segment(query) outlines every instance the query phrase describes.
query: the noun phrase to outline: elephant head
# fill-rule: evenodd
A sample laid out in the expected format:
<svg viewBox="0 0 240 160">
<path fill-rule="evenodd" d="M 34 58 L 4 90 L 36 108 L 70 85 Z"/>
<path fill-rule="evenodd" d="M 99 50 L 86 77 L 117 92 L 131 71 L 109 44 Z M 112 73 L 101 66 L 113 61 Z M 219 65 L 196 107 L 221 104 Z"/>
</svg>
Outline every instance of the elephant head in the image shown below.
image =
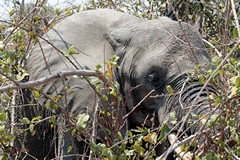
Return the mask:
<svg viewBox="0 0 240 160">
<path fill-rule="evenodd" d="M 184 114 L 183 110 L 179 110 L 178 96 L 167 97 L 166 85 L 170 85 L 175 91 L 179 91 L 183 83 L 186 78 L 185 74 L 193 70 L 196 65 L 205 66 L 209 63 L 210 58 L 205 48 L 202 40 L 198 32 L 196 32 L 194 28 L 187 24 L 173 21 L 165 17 L 163 17 L 157 20 L 146 21 L 127 29 L 126 28 L 113 30 L 108 34 L 109 43 L 113 45 L 116 53 L 120 57 L 119 64 L 119 69 L 117 69 L 116 74 L 122 87 L 122 92 L 125 97 L 129 113 L 134 107 L 134 112 L 131 113 L 129 119 L 132 125 L 138 125 L 146 122 L 146 126 L 152 125 L 150 118 L 155 115 L 155 120 L 154 122 L 156 126 L 162 123 L 166 120 L 168 113 L 178 107 L 177 115 L 181 118 Z M 197 82 L 194 82 L 188 87 L 188 91 L 184 94 L 195 94 L 189 97 L 183 102 L 191 101 L 196 95 L 196 88 L 201 88 Z M 190 86 L 193 87 L 194 93 L 189 90 Z M 203 97 L 207 97 L 204 91 L 201 95 L 205 94 Z M 200 106 L 198 110 L 203 110 Z"/>
</svg>

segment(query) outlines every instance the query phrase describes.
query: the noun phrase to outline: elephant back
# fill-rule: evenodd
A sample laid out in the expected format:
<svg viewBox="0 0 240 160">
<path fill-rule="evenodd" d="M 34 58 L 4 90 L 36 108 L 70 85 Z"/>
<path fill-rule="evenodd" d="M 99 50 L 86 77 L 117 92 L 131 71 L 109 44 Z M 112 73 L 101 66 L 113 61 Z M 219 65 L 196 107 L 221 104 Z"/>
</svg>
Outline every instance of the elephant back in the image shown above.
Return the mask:
<svg viewBox="0 0 240 160">
<path fill-rule="evenodd" d="M 129 24 L 141 21 L 139 18 L 126 14 L 112 10 L 104 9 L 105 10 L 86 11 L 75 14 L 65 19 L 57 25 L 42 37 L 32 50 L 27 61 L 27 67 L 30 76 L 30 80 L 34 80 L 66 70 L 87 69 L 94 69 L 96 65 L 100 64 L 103 66 L 105 61 L 107 61 L 114 53 L 113 49 L 106 38 L 106 35 L 114 28 L 131 26 Z M 70 106 L 70 109 L 79 107 L 79 105 L 84 106 L 89 106 L 95 99 L 89 99 L 90 97 L 94 97 L 94 92 L 92 89 L 84 79 L 77 79 L 72 77 L 68 77 L 65 83 L 72 88 L 68 91 L 70 92 L 74 91 L 74 94 L 69 95 L 67 104 L 74 104 L 74 106 Z M 39 86 L 43 92 L 49 95 L 54 96 L 62 93 L 63 85 L 61 80 L 54 80 L 46 84 Z M 77 50 L 78 54 L 66 55 L 70 46 Z M 39 104 L 44 104 L 47 98 L 43 97 L 38 100 Z"/>
</svg>

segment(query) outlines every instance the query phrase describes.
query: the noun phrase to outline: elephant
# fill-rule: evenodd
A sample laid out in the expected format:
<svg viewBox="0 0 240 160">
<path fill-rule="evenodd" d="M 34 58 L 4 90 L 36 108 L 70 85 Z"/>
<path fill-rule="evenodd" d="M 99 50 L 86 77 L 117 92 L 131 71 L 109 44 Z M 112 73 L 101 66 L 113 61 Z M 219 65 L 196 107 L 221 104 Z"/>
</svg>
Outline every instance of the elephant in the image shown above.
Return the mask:
<svg viewBox="0 0 240 160">
<path fill-rule="evenodd" d="M 185 75 L 193 70 L 196 65 L 206 67 L 210 61 L 210 57 L 206 50 L 200 34 L 190 25 L 186 23 L 174 21 L 166 17 L 161 17 L 155 20 L 145 20 L 129 14 L 109 9 L 94 10 L 82 11 L 66 18 L 59 23 L 46 33 L 43 37 L 39 37 L 39 43 L 36 44 L 28 55 L 27 66 L 30 81 L 67 70 L 86 69 L 93 70 L 97 64 L 104 66 L 104 62 L 114 55 L 118 56 L 118 66 L 114 72 L 114 76 L 120 85 L 120 91 L 122 95 L 122 99 L 126 105 L 126 113 L 130 113 L 128 119 L 127 128 L 130 129 L 143 124 L 148 127 L 154 126 L 157 127 L 164 123 L 171 111 L 175 109 L 180 120 L 187 112 L 180 107 L 179 100 L 179 96 L 160 96 L 167 94 L 166 86 L 169 85 L 176 91 L 180 91 L 187 78 Z M 84 113 L 89 114 L 91 119 L 94 111 L 94 107 L 96 100 L 96 94 L 92 88 L 84 78 L 67 77 L 62 79 L 54 80 L 46 84 L 38 86 L 44 94 L 37 99 L 38 106 L 32 107 L 25 107 L 24 111 L 25 116 L 31 118 L 37 115 L 45 117 L 49 114 L 47 107 L 43 107 L 48 101 L 47 95 L 55 96 L 64 92 L 63 79 L 65 84 L 71 92 L 67 97 L 63 106 L 69 113 L 77 115 Z M 50 125 L 44 124 L 38 124 L 35 135 L 27 136 L 23 142 L 29 154 L 38 159 L 50 159 L 56 157 L 53 147 L 59 147 L 53 138 L 59 131 L 52 132 Z M 199 92 L 202 86 L 196 81 L 192 82 L 187 82 L 185 88 L 182 92 L 182 97 L 184 105 L 190 103 L 196 96 Z M 60 138 L 64 138 L 63 150 L 60 155 L 69 158 L 67 151 L 67 145 L 72 145 L 71 133 L 67 132 Z M 207 88 L 201 93 L 197 104 L 203 103 L 209 92 L 215 92 L 210 86 L 207 92 Z M 204 104 L 191 111 L 197 114 L 209 109 L 208 105 Z M 72 45 L 79 54 L 68 55 L 68 59 L 61 53 L 66 53 Z M 189 130 L 193 133 L 196 127 Z M 83 149 L 79 145 L 78 150 Z"/>
</svg>

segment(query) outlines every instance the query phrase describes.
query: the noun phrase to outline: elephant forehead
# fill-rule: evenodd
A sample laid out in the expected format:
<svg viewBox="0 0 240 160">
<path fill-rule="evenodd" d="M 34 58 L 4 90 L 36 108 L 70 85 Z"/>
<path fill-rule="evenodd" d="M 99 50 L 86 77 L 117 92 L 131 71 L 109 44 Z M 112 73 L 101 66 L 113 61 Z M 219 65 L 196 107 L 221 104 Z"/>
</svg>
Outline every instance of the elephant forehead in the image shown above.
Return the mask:
<svg viewBox="0 0 240 160">
<path fill-rule="evenodd" d="M 151 47 L 146 49 L 146 48 L 141 50 L 141 53 L 138 53 L 137 58 L 133 59 L 133 63 L 135 64 L 135 77 L 140 79 L 141 78 L 145 77 L 152 73 L 156 73 L 160 76 L 162 80 L 165 79 L 172 77 L 173 75 L 177 75 L 191 71 L 196 65 L 197 64 L 204 65 L 210 60 L 205 56 L 205 52 L 200 49 L 194 49 L 192 50 L 189 46 L 171 43 L 164 43 L 160 42 L 162 43 L 152 45 Z"/>
<path fill-rule="evenodd" d="M 136 44 L 141 44 L 148 47 L 152 47 L 150 46 L 157 43 L 163 43 L 167 44 L 168 43 L 172 43 L 175 41 L 179 41 L 179 42 L 187 44 L 188 42 L 195 45 L 195 46 L 199 46 L 203 45 L 203 43 L 199 34 L 193 27 L 188 24 L 184 23 L 179 23 L 175 21 L 172 21 L 167 18 L 162 18 L 158 20 L 156 20 L 144 21 L 133 29 L 132 32 L 132 42 Z"/>
</svg>

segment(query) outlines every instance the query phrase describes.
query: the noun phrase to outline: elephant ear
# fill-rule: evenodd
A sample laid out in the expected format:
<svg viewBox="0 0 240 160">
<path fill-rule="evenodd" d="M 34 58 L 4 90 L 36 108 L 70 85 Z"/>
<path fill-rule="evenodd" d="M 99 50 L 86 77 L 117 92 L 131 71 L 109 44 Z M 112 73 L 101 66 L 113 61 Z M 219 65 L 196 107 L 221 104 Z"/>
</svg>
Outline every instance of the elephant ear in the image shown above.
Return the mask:
<svg viewBox="0 0 240 160">
<path fill-rule="evenodd" d="M 119 29 L 114 29 L 109 32 L 106 36 L 107 39 L 110 44 L 116 53 L 119 54 L 124 53 L 131 39 L 131 33 L 129 29 L 127 28 L 117 28 Z"/>
</svg>

